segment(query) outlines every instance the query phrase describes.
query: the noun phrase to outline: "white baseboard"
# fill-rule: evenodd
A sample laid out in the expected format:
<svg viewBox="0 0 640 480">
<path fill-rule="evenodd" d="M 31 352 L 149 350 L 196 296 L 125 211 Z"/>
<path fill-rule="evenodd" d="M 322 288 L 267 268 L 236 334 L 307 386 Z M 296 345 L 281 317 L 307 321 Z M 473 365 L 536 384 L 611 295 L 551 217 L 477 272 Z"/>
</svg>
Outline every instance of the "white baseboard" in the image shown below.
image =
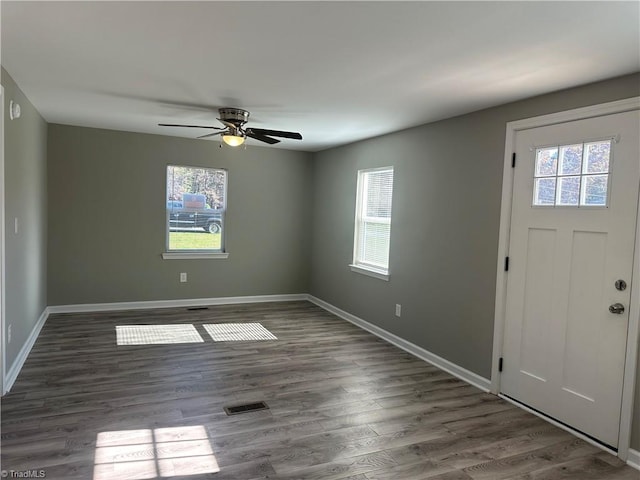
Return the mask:
<svg viewBox="0 0 640 480">
<path fill-rule="evenodd" d="M 417 357 L 476 387 L 485 392 L 489 392 L 491 384 L 490 380 L 483 377 L 420 347 L 381 328 L 336 307 L 316 297 L 310 295 L 306 298 L 313 303 L 341 318 L 375 335 Z"/>
<path fill-rule="evenodd" d="M 66 305 L 48 306 L 49 314 L 58 313 L 77 313 L 107 311 L 130 310 L 162 308 L 187 307 L 234 304 L 259 303 L 286 301 L 301 301 L 309 299 L 307 294 L 286 294 L 282 295 L 273 295 L 251 296 L 206 298 L 166 300 L 125 302 L 84 304 Z"/>
<path fill-rule="evenodd" d="M 49 314 L 48 306 L 42 313 L 30 334 L 7 373 L 2 388 L 2 395 L 3 395 L 10 391 L 22 368 L 46 321 L 47 321 Z"/>
<path fill-rule="evenodd" d="M 637 470 L 640 470 L 640 451 L 635 450 L 633 449 L 629 449 L 628 452 L 627 464 L 633 468 Z"/>
</svg>

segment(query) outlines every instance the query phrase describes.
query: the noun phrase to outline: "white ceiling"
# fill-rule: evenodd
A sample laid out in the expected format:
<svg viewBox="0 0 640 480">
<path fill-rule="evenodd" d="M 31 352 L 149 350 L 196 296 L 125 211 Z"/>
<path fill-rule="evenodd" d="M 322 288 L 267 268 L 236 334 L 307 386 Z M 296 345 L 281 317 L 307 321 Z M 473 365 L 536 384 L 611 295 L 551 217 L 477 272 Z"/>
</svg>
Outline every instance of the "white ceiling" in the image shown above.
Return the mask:
<svg viewBox="0 0 640 480">
<path fill-rule="evenodd" d="M 162 127 L 157 123 L 192 123 L 218 126 L 217 107 L 226 106 L 243 107 L 251 112 L 250 126 L 302 132 L 304 141 L 284 140 L 278 147 L 315 151 L 547 92 L 640 71 L 640 2 L 303 2 L 81 2 L 1 2 L 1 63 L 48 122 L 195 138 L 211 131 Z"/>
</svg>

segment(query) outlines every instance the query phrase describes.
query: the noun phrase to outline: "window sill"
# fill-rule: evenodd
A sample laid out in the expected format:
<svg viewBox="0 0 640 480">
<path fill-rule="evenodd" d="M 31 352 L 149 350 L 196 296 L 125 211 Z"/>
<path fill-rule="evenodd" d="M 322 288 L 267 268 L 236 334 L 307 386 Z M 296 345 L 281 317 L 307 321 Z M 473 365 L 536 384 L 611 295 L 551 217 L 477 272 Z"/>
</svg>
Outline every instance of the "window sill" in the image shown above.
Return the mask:
<svg viewBox="0 0 640 480">
<path fill-rule="evenodd" d="M 166 260 L 168 259 L 172 260 L 173 259 L 225 259 L 229 257 L 229 253 L 223 252 L 162 252 L 162 258 Z"/>
<path fill-rule="evenodd" d="M 349 266 L 351 271 L 368 276 L 382 280 L 389 281 L 389 276 L 388 272 L 381 271 L 379 270 L 375 270 L 351 264 Z"/>
</svg>

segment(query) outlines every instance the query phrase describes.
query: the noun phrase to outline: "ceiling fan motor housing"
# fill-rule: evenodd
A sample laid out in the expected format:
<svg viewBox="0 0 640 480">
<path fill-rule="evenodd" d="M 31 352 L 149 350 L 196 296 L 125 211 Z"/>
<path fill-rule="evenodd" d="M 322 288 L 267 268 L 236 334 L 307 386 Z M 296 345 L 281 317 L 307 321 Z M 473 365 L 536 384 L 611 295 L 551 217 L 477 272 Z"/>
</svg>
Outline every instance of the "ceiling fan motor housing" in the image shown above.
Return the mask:
<svg viewBox="0 0 640 480">
<path fill-rule="evenodd" d="M 220 120 L 232 123 L 238 126 L 242 125 L 248 121 L 249 117 L 249 112 L 245 110 L 237 108 L 225 107 L 219 109 Z"/>
</svg>

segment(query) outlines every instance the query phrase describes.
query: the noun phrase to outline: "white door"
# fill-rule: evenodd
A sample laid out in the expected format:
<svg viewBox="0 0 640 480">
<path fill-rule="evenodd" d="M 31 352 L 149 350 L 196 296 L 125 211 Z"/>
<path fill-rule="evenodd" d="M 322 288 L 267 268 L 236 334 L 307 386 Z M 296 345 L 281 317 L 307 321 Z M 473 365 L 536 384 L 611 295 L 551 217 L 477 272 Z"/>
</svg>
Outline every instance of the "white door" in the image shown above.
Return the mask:
<svg viewBox="0 0 640 480">
<path fill-rule="evenodd" d="M 640 175 L 640 111 L 628 112 L 518 131 L 516 135 L 516 164 L 514 175 L 509 255 L 501 388 L 503 393 L 612 447 L 617 447 L 626 345 Z"/>
</svg>

